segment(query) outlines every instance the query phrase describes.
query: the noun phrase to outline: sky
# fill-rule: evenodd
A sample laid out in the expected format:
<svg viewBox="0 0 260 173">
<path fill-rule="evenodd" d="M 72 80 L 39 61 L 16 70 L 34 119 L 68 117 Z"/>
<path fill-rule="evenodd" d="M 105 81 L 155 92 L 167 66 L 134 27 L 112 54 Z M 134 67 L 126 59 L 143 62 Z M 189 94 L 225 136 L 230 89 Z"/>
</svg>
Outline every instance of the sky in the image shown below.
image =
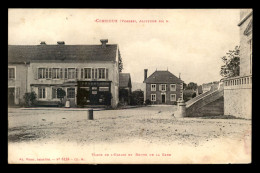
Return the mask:
<svg viewBox="0 0 260 173">
<path fill-rule="evenodd" d="M 239 28 L 237 25 L 239 22 L 240 9 L 9 9 L 8 20 L 8 45 L 38 45 L 42 40 L 49 44 L 57 44 L 57 41 L 64 41 L 68 45 L 76 45 L 101 44 L 99 39 L 108 39 L 108 44 L 118 44 L 123 61 L 124 68 L 122 72 L 131 74 L 132 82 L 142 83 L 144 79 L 144 69 L 148 69 L 148 76 L 157 70 L 168 70 L 178 77 L 181 73 L 181 78 L 185 83 L 194 82 L 198 84 L 221 80 L 219 73 L 222 63 L 221 57 L 226 55 L 228 51 L 234 49 L 236 45 L 239 45 Z M 117 22 L 97 22 L 101 20 L 117 20 Z M 141 20 L 156 20 L 156 22 L 138 22 Z M 137 22 L 121 22 L 124 20 L 134 20 Z M 159 20 L 164 21 L 159 23 Z"/>
</svg>

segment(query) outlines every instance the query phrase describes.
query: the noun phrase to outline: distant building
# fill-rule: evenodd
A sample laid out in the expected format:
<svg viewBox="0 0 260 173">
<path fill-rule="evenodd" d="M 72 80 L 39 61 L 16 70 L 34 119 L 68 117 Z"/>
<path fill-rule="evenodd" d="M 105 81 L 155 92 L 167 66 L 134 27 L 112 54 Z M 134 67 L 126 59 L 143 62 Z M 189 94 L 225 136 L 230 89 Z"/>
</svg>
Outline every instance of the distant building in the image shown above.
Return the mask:
<svg viewBox="0 0 260 173">
<path fill-rule="evenodd" d="M 203 93 L 202 86 L 203 85 L 199 85 L 197 88 L 196 92 L 196 96 L 197 96 Z"/>
<path fill-rule="evenodd" d="M 70 105 L 73 107 L 79 105 L 106 105 L 108 104 L 116 107 L 119 101 L 119 76 L 118 61 L 120 57 L 119 49 L 117 44 L 107 44 L 108 40 L 100 40 L 102 44 L 100 45 L 65 45 L 65 42 L 59 42 L 55 45 L 49 45 L 42 41 L 40 45 L 8 45 L 8 100 L 10 104 L 19 104 L 22 100 L 24 93 L 34 91 L 37 95 L 37 103 L 40 105 L 52 105 L 60 101 L 57 97 L 57 89 L 61 88 L 66 91 L 66 96 L 64 100 L 70 101 Z"/>
<path fill-rule="evenodd" d="M 144 100 L 145 100 L 149 99 L 152 103 L 153 104 L 174 104 L 179 98 L 183 99 L 183 81 L 179 78 L 177 77 L 167 70 L 168 71 L 156 71 L 148 77 L 147 78 L 147 74 L 148 70 L 146 68 L 144 71 L 144 81 L 145 85 Z"/>
<path fill-rule="evenodd" d="M 119 76 L 119 101 L 120 103 L 125 105 L 126 104 L 130 104 L 130 97 L 132 90 L 132 86 L 130 73 L 120 73 Z"/>
<path fill-rule="evenodd" d="M 240 75 L 236 77 L 226 78 L 223 79 L 224 85 L 224 115 L 231 115 L 239 117 L 251 119 L 252 115 L 252 33 L 253 17 L 253 13 L 252 9 L 241 9 L 240 14 L 240 21 L 238 25 L 240 28 Z"/>
<path fill-rule="evenodd" d="M 219 81 L 213 81 L 215 82 L 205 83 L 204 83 L 201 85 L 202 93 L 204 93 L 211 90 L 216 90 L 217 89 L 219 85 Z"/>
</svg>

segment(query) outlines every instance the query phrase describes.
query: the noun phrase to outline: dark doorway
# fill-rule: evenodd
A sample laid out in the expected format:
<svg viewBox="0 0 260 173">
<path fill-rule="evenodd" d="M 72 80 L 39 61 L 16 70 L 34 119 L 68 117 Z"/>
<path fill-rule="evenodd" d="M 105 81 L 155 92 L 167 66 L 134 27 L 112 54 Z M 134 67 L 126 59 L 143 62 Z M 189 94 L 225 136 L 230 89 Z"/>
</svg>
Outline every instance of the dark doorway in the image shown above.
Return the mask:
<svg viewBox="0 0 260 173">
<path fill-rule="evenodd" d="M 165 103 L 166 102 L 165 98 L 166 98 L 164 93 L 163 95 L 162 93 L 162 103 Z"/>
<path fill-rule="evenodd" d="M 15 93 L 15 88 L 8 88 L 8 105 L 10 106 L 14 105 Z"/>
</svg>

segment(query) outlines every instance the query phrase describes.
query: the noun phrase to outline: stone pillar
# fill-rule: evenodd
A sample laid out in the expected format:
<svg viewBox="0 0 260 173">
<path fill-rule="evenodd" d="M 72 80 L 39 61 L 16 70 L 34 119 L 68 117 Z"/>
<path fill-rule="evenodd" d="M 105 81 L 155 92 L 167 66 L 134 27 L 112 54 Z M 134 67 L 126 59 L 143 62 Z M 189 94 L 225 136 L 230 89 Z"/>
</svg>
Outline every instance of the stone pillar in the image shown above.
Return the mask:
<svg viewBox="0 0 260 173">
<path fill-rule="evenodd" d="M 178 103 L 177 112 L 176 118 L 177 117 L 181 117 L 179 118 L 186 117 L 186 104 L 183 99 L 179 99 L 177 103 Z"/>
</svg>

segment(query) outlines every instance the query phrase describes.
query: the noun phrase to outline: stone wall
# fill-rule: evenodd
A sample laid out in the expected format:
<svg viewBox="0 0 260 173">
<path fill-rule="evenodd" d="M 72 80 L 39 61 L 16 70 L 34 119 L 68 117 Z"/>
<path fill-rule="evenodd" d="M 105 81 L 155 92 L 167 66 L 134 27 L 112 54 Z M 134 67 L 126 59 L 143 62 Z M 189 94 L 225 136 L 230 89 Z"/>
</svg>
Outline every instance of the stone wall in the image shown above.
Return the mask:
<svg viewBox="0 0 260 173">
<path fill-rule="evenodd" d="M 250 88 L 240 88 L 238 89 L 225 89 L 224 92 L 224 114 L 226 115 L 230 115 L 243 118 L 250 119 L 252 118 L 252 89 Z"/>
</svg>

